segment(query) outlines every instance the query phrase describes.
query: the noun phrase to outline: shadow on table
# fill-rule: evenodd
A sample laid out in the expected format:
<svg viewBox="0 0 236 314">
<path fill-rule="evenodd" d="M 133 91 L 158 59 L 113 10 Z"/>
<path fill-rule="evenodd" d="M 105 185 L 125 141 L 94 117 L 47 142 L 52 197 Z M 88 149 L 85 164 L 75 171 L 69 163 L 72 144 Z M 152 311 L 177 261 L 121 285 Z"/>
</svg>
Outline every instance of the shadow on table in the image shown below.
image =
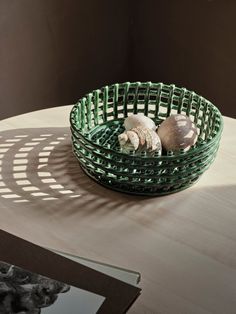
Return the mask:
<svg viewBox="0 0 236 314">
<path fill-rule="evenodd" d="M 20 205 L 27 206 L 37 206 L 45 211 L 64 211 L 66 215 L 79 211 L 83 211 L 86 215 L 99 210 L 105 213 L 111 210 L 126 210 L 127 206 L 140 202 L 140 206 L 147 197 L 138 197 L 109 190 L 98 184 L 87 176 L 82 170 L 72 151 L 70 135 L 70 130 L 67 128 L 43 128 L 31 129 L 26 128 L 1 132 L 0 137 L 0 158 L 1 162 L 0 183 L 0 196 L 5 204 L 11 203 L 11 207 Z"/>
<path fill-rule="evenodd" d="M 0 159 L 1 163 L 0 184 L 0 193 L 1 203 L 6 206 L 19 208 L 20 206 L 38 209 L 43 215 L 44 211 L 55 216 L 58 212 L 63 218 L 79 213 L 80 219 L 84 216 L 93 215 L 95 212 L 101 216 L 114 212 L 119 213 L 131 210 L 140 210 L 140 220 L 144 223 L 151 224 L 153 220 L 169 214 L 165 209 L 165 205 L 170 202 L 176 205 L 180 202 L 186 202 L 189 197 L 193 198 L 193 193 L 196 189 L 189 189 L 179 193 L 159 198 L 154 198 L 130 195 L 117 192 L 108 189 L 98 184 L 87 176 L 81 169 L 78 162 L 72 152 L 70 134 L 69 128 L 28 128 L 1 132 L 0 137 Z M 220 188 L 222 193 L 235 194 L 235 186 L 229 186 L 226 188 Z M 141 216 L 145 209 L 145 219 Z M 215 188 L 206 188 L 210 190 Z"/>
</svg>

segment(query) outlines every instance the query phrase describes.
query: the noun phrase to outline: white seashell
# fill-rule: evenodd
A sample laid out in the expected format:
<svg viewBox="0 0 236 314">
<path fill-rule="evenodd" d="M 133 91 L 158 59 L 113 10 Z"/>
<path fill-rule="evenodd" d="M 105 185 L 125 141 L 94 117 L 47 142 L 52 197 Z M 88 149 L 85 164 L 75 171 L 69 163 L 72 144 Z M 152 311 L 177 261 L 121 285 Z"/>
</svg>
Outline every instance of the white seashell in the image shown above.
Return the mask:
<svg viewBox="0 0 236 314">
<path fill-rule="evenodd" d="M 146 139 L 146 150 L 151 152 L 160 151 L 160 153 L 162 149 L 161 142 L 161 141 L 159 137 L 155 131 L 151 129 L 145 129 Z"/>
<path fill-rule="evenodd" d="M 149 130 L 150 133 L 152 138 L 152 142 L 151 140 L 152 144 L 151 151 L 153 152 L 157 151 L 161 152 L 162 150 L 161 140 L 160 139 L 156 132 L 152 130 Z"/>
<path fill-rule="evenodd" d="M 128 139 L 128 136 L 126 132 L 123 133 L 118 136 L 118 139 L 121 146 L 123 146 L 127 143 Z"/>
<path fill-rule="evenodd" d="M 139 144 L 140 146 L 144 146 L 144 145 L 146 141 L 146 135 L 144 130 L 145 130 L 144 128 L 140 127 L 135 127 L 137 128 L 133 128 L 132 131 L 134 131 L 138 135 L 140 143 Z"/>
<path fill-rule="evenodd" d="M 162 143 L 162 146 L 168 151 L 177 151 L 180 149 L 188 150 L 196 143 L 198 136 L 197 128 L 195 124 L 191 120 L 188 116 L 180 114 L 176 114 L 169 117 L 164 121 L 162 122 L 157 131 Z"/>
<path fill-rule="evenodd" d="M 146 141 L 146 150 L 150 151 L 149 150 L 151 149 L 152 145 L 152 136 L 150 132 L 149 133 L 149 129 L 146 128 L 144 129 Z"/>
<path fill-rule="evenodd" d="M 134 114 L 129 116 L 125 119 L 124 124 L 125 128 L 127 131 L 137 127 L 142 127 L 152 129 L 155 131 L 156 130 L 156 126 L 153 120 L 141 113 L 137 113 L 139 114 Z"/>
<path fill-rule="evenodd" d="M 137 134 L 135 132 L 131 131 L 125 131 L 125 132 L 119 135 L 118 138 L 120 145 L 123 151 L 127 152 L 131 151 L 136 150 L 139 148 L 139 138 Z"/>
<path fill-rule="evenodd" d="M 128 138 L 131 144 L 134 148 L 134 150 L 137 150 L 139 147 L 139 138 L 137 134 L 138 133 L 133 132 L 135 131 L 129 130 L 131 131 L 126 131 L 127 133 Z"/>
<path fill-rule="evenodd" d="M 127 152 L 127 153 L 132 150 L 137 151 L 137 150 L 142 151 L 152 152 L 159 151 L 161 152 L 161 142 L 159 137 L 155 131 L 151 129 L 145 128 L 139 126 L 139 127 L 133 129 L 129 131 L 126 131 L 118 136 L 118 139 L 123 152 Z"/>
</svg>

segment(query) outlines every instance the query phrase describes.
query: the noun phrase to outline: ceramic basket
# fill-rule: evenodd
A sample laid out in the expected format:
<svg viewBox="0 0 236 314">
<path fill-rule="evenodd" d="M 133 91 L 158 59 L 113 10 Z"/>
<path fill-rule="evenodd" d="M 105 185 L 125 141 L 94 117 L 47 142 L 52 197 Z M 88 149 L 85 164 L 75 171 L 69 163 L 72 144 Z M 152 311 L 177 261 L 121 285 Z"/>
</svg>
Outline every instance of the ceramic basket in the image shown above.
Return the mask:
<svg viewBox="0 0 236 314">
<path fill-rule="evenodd" d="M 218 109 L 206 99 L 187 89 L 161 83 L 142 82 L 127 82 L 103 87 L 88 94 L 74 105 L 70 115 L 70 120 L 74 153 L 79 161 L 82 168 L 88 175 L 101 184 L 112 189 L 127 193 L 145 195 L 164 195 L 182 190 L 194 184 L 214 160 L 218 149 L 223 126 L 222 117 Z M 151 156 L 144 152 L 138 155 L 133 152 L 126 154 L 121 152 L 117 136 L 124 131 L 123 123 L 126 116 L 142 112 L 159 124 L 172 114 L 180 113 L 189 116 L 197 126 L 199 135 L 197 143 L 187 152 L 167 152 L 161 155 L 155 154 Z"/>
</svg>

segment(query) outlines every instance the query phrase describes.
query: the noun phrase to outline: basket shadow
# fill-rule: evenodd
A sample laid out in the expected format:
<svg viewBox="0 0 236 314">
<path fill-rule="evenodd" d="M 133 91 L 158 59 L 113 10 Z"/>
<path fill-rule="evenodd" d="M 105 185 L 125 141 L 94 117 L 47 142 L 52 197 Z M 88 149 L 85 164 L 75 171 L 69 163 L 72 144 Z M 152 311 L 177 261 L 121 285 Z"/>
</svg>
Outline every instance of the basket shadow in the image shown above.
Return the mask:
<svg viewBox="0 0 236 314">
<path fill-rule="evenodd" d="M 72 151 L 71 142 L 68 128 L 49 128 L 47 129 L 26 129 L 1 132 L 0 159 L 1 163 L 0 176 L 0 193 L 1 225 L 4 230 L 5 225 L 13 232 L 26 234 L 41 238 L 42 231 L 45 235 L 45 244 L 52 233 L 54 239 L 57 234 L 63 234 L 76 245 L 76 240 L 71 240 L 72 236 L 76 237 L 80 234 L 96 239 L 97 233 L 102 231 L 104 236 L 113 232 L 113 229 L 128 235 L 136 234 L 138 225 L 145 232 L 158 229 L 161 233 L 165 224 L 169 221 L 178 225 L 181 217 L 190 217 L 187 223 L 201 212 L 205 220 L 205 211 L 209 216 L 216 212 L 215 203 L 219 202 L 217 215 L 224 217 L 225 210 L 229 211 L 228 216 L 233 218 L 232 203 L 235 197 L 235 185 L 215 186 L 195 186 L 181 192 L 161 197 L 148 197 L 125 194 L 110 190 L 100 185 L 87 176 L 82 170 Z M 220 208 L 224 208 L 223 212 Z"/>
<path fill-rule="evenodd" d="M 143 201 L 150 198 L 143 196 L 134 196 L 110 190 L 100 185 L 85 174 L 79 164 L 72 151 L 71 141 L 68 128 L 39 128 L 31 129 L 10 130 L 2 132 L 1 135 L 0 159 L 2 164 L 1 176 L 0 197 L 4 206 L 16 208 L 23 207 L 28 208 L 32 211 L 36 209 L 39 216 L 46 212 L 54 216 L 58 214 L 65 217 L 79 214 L 80 217 L 91 215 L 98 212 L 101 216 L 107 215 L 113 211 L 120 212 L 126 211 L 134 205 L 137 209 L 143 207 Z"/>
<path fill-rule="evenodd" d="M 56 181 L 71 190 L 80 195 L 79 199 L 74 199 L 73 203 L 68 204 L 69 206 L 68 210 L 71 214 L 75 213 L 79 210 L 83 212 L 86 216 L 98 211 L 106 215 L 113 210 L 121 212 L 126 210 L 131 206 L 139 204 L 141 208 L 143 203 L 141 202 L 151 198 L 150 197 L 130 195 L 111 190 L 99 184 L 89 177 L 82 169 L 78 161 L 72 151 L 71 143 L 63 143 L 53 150 L 48 161 L 48 166 L 50 169 L 52 174 Z"/>
<path fill-rule="evenodd" d="M 138 223 L 151 225 L 156 221 L 170 214 L 169 208 L 175 208 L 178 204 L 189 203 L 191 208 L 193 201 L 198 202 L 198 198 L 205 195 L 205 191 L 196 187 L 178 193 L 160 197 L 135 196 L 118 192 L 105 188 L 86 175 L 81 168 L 72 151 L 69 128 L 34 128 L 27 129 L 13 130 L 1 132 L 0 159 L 1 163 L 0 176 L 0 190 L 1 208 L 5 208 L 7 213 L 9 208 L 13 211 L 26 211 L 37 218 L 52 217 L 60 221 L 72 218 L 84 219 L 88 217 L 104 220 L 111 215 L 115 218 L 121 214 L 128 215 L 133 214 Z M 232 186 L 221 187 L 221 192 L 226 189 L 226 193 L 231 193 Z M 204 190 L 214 193 L 216 187 L 210 187 Z"/>
</svg>

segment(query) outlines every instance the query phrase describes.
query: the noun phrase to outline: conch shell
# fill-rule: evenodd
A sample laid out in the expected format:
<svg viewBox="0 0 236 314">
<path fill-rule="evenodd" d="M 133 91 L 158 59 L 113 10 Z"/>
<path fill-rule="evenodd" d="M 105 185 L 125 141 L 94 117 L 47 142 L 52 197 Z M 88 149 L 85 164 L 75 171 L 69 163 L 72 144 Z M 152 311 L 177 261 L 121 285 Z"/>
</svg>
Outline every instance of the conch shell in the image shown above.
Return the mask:
<svg viewBox="0 0 236 314">
<path fill-rule="evenodd" d="M 124 122 L 124 126 L 127 132 L 128 131 L 137 127 L 141 127 L 151 129 L 155 131 L 156 130 L 156 126 L 153 120 L 141 113 L 137 113 L 139 114 L 134 114 L 127 117 Z"/>
<path fill-rule="evenodd" d="M 135 151 L 138 149 L 140 141 L 138 136 L 135 132 L 131 130 L 132 131 L 126 131 L 118 136 L 118 138 L 120 145 L 121 146 L 123 151 Z"/>
<path fill-rule="evenodd" d="M 118 139 L 123 152 L 127 153 L 131 151 L 146 151 L 152 153 L 159 151 L 161 152 L 161 142 L 159 137 L 155 131 L 153 129 L 145 128 L 141 126 L 137 126 L 137 127 L 123 133 L 118 136 Z"/>
</svg>

